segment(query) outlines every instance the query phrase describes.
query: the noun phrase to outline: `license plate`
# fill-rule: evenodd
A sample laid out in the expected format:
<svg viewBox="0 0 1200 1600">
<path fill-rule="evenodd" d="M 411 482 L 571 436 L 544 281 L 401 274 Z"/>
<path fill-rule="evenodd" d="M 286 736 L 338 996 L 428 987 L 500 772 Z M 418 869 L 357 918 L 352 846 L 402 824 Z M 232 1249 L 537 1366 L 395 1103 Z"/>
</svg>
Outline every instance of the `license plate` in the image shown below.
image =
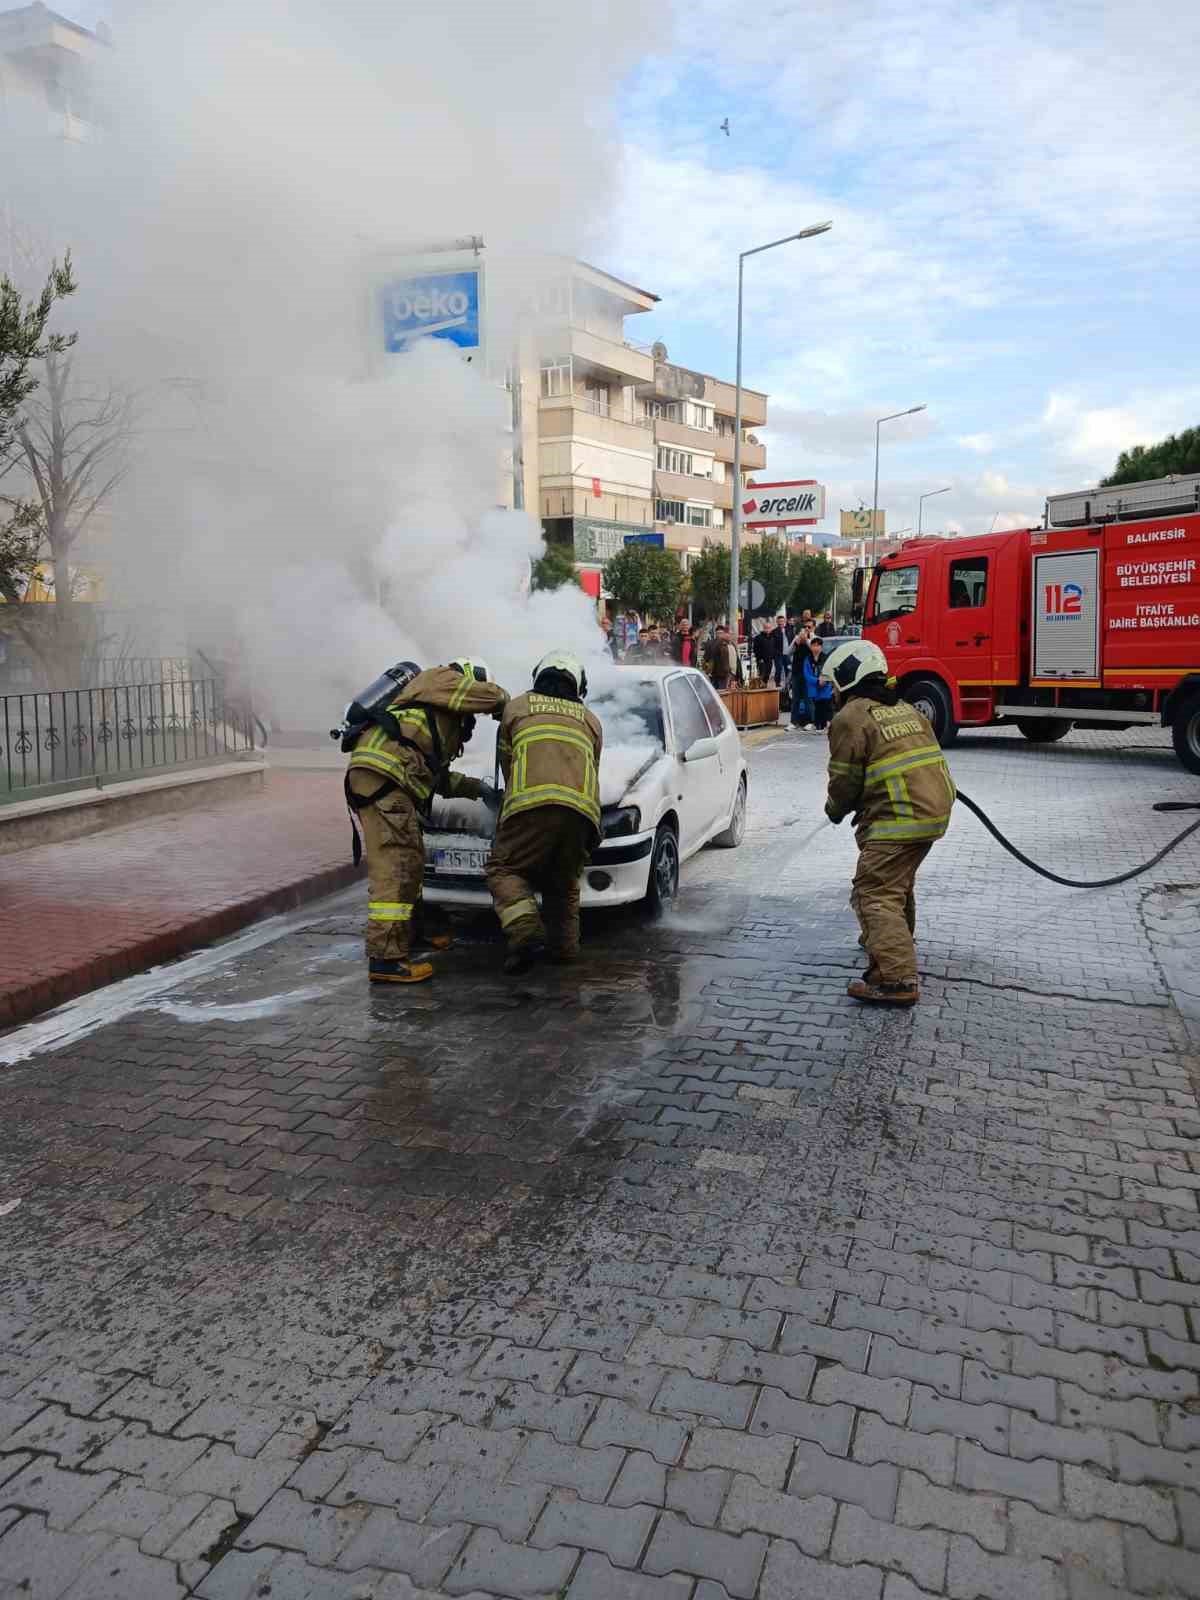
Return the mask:
<svg viewBox="0 0 1200 1600">
<path fill-rule="evenodd" d="M 467 848 L 439 848 L 434 851 L 433 865 L 435 873 L 462 875 L 482 875 L 486 867 L 489 854 L 488 850 Z"/>
</svg>

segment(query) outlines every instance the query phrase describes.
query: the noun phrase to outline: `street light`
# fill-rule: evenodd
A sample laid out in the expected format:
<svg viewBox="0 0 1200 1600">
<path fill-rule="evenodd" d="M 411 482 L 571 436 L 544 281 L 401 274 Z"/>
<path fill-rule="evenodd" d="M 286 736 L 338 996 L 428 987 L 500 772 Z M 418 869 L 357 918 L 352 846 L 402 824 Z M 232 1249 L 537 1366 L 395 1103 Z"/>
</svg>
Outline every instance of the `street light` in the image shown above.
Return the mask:
<svg viewBox="0 0 1200 1600">
<path fill-rule="evenodd" d="M 923 504 L 924 500 L 950 491 L 953 486 L 947 486 L 935 491 L 930 491 L 924 494 L 919 497 L 919 512 L 917 530 L 917 536 L 920 537 L 921 533 L 923 518 Z"/>
<path fill-rule="evenodd" d="M 872 540 L 872 556 L 871 565 L 873 570 L 876 564 L 877 544 L 877 527 L 880 431 L 882 423 L 926 410 L 925 403 L 887 416 L 876 421 L 874 484 L 871 532 Z"/>
<path fill-rule="evenodd" d="M 740 253 L 738 259 L 738 287 L 735 403 L 734 482 L 732 500 L 730 594 L 729 619 L 736 644 L 739 582 L 741 511 L 742 376 L 743 275 L 745 258 L 788 243 L 810 238 L 830 230 L 833 221 L 825 221 L 765 245 Z"/>
</svg>

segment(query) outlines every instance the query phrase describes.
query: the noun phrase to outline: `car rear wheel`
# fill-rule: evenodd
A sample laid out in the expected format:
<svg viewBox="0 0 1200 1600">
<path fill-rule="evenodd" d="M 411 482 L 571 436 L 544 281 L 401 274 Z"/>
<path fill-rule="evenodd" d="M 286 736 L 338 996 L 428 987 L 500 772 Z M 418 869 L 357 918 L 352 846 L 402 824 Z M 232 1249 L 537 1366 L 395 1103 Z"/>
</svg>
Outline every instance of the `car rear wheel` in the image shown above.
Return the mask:
<svg viewBox="0 0 1200 1600">
<path fill-rule="evenodd" d="M 1191 773 L 1200 775 L 1200 694 L 1194 694 L 1179 707 L 1172 720 L 1172 735 L 1175 752 L 1182 765 Z"/>
<path fill-rule="evenodd" d="M 957 738 L 959 730 L 953 716 L 953 705 L 948 691 L 939 679 L 930 677 L 911 680 L 904 688 L 903 695 L 931 724 L 940 744 L 944 747 L 953 744 Z"/>
<path fill-rule="evenodd" d="M 740 780 L 729 826 L 711 840 L 715 846 L 723 848 L 737 848 L 744 840 L 746 829 L 748 792 L 747 781 L 744 775 Z"/>
<path fill-rule="evenodd" d="M 667 823 L 662 823 L 656 831 L 651 857 L 649 878 L 645 902 L 652 914 L 660 915 L 675 898 L 678 890 L 679 872 L 679 850 L 677 837 L 673 828 Z"/>
<path fill-rule="evenodd" d="M 1040 718 L 1017 718 L 1017 726 L 1024 737 L 1031 742 L 1040 743 L 1058 742 L 1071 731 L 1072 723 L 1064 719 Z"/>
</svg>

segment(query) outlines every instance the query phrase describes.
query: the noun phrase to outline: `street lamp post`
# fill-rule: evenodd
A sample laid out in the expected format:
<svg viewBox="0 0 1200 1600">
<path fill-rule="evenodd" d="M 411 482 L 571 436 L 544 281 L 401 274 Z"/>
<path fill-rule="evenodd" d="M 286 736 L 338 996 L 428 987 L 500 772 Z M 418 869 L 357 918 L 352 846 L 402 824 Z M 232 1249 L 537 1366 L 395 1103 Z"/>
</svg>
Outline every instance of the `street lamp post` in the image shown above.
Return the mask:
<svg viewBox="0 0 1200 1600">
<path fill-rule="evenodd" d="M 743 288 L 744 262 L 747 257 L 772 249 L 784 244 L 813 237 L 831 229 L 832 221 L 826 221 L 765 245 L 740 253 L 738 259 L 738 282 L 735 405 L 735 428 L 731 536 L 731 562 L 729 620 L 736 644 L 739 582 L 741 513 L 742 373 L 743 328 Z"/>
<path fill-rule="evenodd" d="M 875 425 L 876 430 L 873 502 L 872 512 L 871 535 L 872 548 L 871 565 L 873 571 L 877 563 L 877 523 L 879 472 L 880 428 L 882 423 L 925 410 L 927 406 L 923 403 L 877 420 Z"/>
<path fill-rule="evenodd" d="M 930 491 L 924 494 L 919 497 L 919 512 L 917 530 L 917 536 L 920 537 L 922 528 L 923 518 L 923 506 L 924 500 L 950 491 L 953 486 L 947 486 L 935 491 Z"/>
</svg>

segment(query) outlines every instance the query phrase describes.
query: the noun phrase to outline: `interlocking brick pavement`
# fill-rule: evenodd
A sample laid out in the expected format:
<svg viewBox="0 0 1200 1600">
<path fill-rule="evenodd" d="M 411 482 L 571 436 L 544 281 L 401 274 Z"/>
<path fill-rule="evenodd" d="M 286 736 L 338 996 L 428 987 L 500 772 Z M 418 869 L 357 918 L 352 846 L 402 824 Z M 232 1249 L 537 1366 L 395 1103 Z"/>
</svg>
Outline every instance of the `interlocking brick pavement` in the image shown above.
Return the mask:
<svg viewBox="0 0 1200 1600">
<path fill-rule="evenodd" d="M 579 1600 L 839 1600 L 1059 1600 L 1200 1594 L 1200 1131 L 1195 1048 L 1157 956 L 1152 898 L 1200 877 L 1200 851 L 1141 886 L 1074 898 L 1008 874 L 960 821 L 923 876 L 924 1002 L 910 1014 L 853 1011 L 841 993 L 858 956 L 840 899 L 849 841 L 833 835 L 819 858 L 795 859 L 779 826 L 696 863 L 676 917 L 657 927 L 630 915 L 590 929 L 585 966 L 505 985 L 494 946 L 469 940 L 440 962 L 438 982 L 411 993 L 365 993 L 355 905 L 330 901 L 302 929 L 56 1051 L 5 1071 L 0 1139 L 0 1240 L 0 1594 L 222 1599 L 405 1600 L 543 1595 Z M 1015 823 L 1022 814 L 1002 774 L 1017 771 L 1044 833 L 1063 770 L 1052 754 L 978 742 L 953 757 L 962 784 Z M 1140 849 L 1130 780 L 1158 751 L 1092 749 L 1091 790 L 1117 859 Z M 816 742 L 754 759 L 760 812 L 817 803 Z"/>
<path fill-rule="evenodd" d="M 86 837 L 0 856 L 0 896 L 6 912 L 0 922 L 0 1026 L 12 1025 L 75 996 L 221 937 L 260 917 L 318 897 L 350 881 L 349 826 L 341 799 L 339 775 L 321 772 L 268 772 L 261 791 L 181 814 L 151 817 Z"/>
</svg>

